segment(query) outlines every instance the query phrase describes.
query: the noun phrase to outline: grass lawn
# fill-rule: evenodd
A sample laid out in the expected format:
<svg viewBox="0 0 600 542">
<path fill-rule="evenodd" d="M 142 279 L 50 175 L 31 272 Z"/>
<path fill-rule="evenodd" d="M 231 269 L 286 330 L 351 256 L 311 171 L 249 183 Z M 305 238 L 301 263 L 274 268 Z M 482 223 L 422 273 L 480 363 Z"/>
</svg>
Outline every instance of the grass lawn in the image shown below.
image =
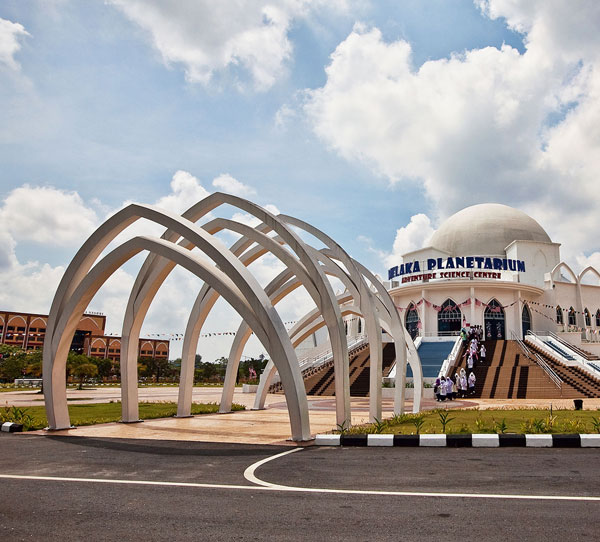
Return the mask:
<svg viewBox="0 0 600 542">
<path fill-rule="evenodd" d="M 101 403 L 81 405 L 68 405 L 71 422 L 74 426 L 89 425 L 121 421 L 121 402 Z M 26 408 L 8 407 L 0 408 L 0 422 L 9 421 L 23 424 L 26 430 L 44 429 L 48 425 L 44 406 L 35 406 Z M 174 416 L 177 411 L 177 403 L 173 402 L 139 402 L 140 419 L 146 419 L 161 418 Z M 219 409 L 219 403 L 193 403 L 191 411 L 193 415 L 216 413 Z M 246 410 L 243 405 L 232 403 L 232 410 Z"/>
<path fill-rule="evenodd" d="M 444 433 L 441 417 L 447 415 L 446 433 L 585 433 L 600 433 L 600 411 L 580 410 L 582 411 L 554 409 L 551 416 L 549 409 L 526 409 L 450 410 L 436 409 L 419 415 L 407 414 L 386 419 L 378 423 L 354 426 L 345 432 L 349 434 L 379 433 L 396 434 L 417 434 L 417 425 L 420 425 L 419 433 Z"/>
</svg>

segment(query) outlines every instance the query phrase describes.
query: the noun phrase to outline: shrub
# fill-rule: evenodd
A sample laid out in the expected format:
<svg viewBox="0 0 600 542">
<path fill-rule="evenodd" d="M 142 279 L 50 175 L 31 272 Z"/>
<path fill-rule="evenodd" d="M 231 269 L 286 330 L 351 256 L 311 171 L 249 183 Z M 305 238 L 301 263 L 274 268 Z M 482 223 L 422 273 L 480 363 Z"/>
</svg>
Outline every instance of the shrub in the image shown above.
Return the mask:
<svg viewBox="0 0 600 542">
<path fill-rule="evenodd" d="M 414 426 L 415 426 L 417 436 L 419 434 L 425 422 L 425 418 L 424 415 L 414 415 L 411 420 Z"/>
<path fill-rule="evenodd" d="M 503 434 L 507 431 L 508 428 L 506 422 L 506 418 L 504 418 L 499 422 L 494 421 L 494 427 L 496 431 L 496 433 Z"/>
<path fill-rule="evenodd" d="M 387 421 L 382 421 L 376 418 L 375 417 L 375 421 L 372 425 L 372 428 L 374 433 L 379 434 L 383 432 L 387 425 Z"/>
<path fill-rule="evenodd" d="M 9 422 L 23 425 L 23 429 L 26 431 L 33 427 L 35 424 L 33 417 L 29 413 L 27 408 L 21 408 L 14 406 L 8 406 L 8 405 L 0 409 L 0 424 L 7 422 Z"/>
<path fill-rule="evenodd" d="M 450 421 L 454 420 L 456 418 L 451 418 L 449 417 L 449 413 L 446 411 L 442 411 L 438 413 L 440 421 L 440 423 L 442 426 L 442 430 L 444 434 L 446 433 L 447 425 L 448 425 Z"/>
<path fill-rule="evenodd" d="M 575 433 L 573 434 L 582 433 L 586 433 L 587 429 L 586 428 L 586 424 L 580 420 L 569 420 L 562 423 L 561 430 L 565 433 Z"/>
</svg>

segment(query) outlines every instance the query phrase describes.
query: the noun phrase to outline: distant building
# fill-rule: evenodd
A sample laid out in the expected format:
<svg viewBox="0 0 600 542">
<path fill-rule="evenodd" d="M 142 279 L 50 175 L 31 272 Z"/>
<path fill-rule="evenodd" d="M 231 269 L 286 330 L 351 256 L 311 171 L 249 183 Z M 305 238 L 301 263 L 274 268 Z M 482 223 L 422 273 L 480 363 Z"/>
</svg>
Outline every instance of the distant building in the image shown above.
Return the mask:
<svg viewBox="0 0 600 542">
<path fill-rule="evenodd" d="M 71 350 L 96 358 L 106 358 L 115 361 L 120 361 L 121 337 L 105 335 L 106 316 L 98 313 L 85 313 L 82 317 L 75 332 L 71 346 Z M 37 350 L 42 349 L 45 337 L 48 315 L 4 311 L 0 311 L 0 343 L 19 347 L 28 350 Z M 138 349 L 138 356 L 155 359 L 169 359 L 169 341 L 164 339 L 140 338 Z"/>
</svg>

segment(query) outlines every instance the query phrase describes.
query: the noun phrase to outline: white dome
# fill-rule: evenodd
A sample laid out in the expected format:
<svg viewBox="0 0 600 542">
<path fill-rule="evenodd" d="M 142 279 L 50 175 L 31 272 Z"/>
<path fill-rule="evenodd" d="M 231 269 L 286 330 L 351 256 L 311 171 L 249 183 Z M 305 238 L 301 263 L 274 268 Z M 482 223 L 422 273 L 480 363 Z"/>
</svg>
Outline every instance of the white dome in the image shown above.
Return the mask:
<svg viewBox="0 0 600 542">
<path fill-rule="evenodd" d="M 499 256 L 505 254 L 506 247 L 514 241 L 521 240 L 540 242 L 551 242 L 550 238 L 541 226 L 532 218 L 520 210 L 501 204 L 486 203 L 467 207 L 448 218 L 432 236 L 430 246 L 448 252 L 453 256 L 482 255 Z"/>
</svg>

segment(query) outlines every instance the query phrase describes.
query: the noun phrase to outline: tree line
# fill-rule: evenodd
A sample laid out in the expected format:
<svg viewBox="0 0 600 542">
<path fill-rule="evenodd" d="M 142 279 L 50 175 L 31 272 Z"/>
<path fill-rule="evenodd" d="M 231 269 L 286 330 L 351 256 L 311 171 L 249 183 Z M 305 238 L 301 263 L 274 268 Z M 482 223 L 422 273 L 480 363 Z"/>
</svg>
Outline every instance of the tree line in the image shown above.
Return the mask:
<svg viewBox="0 0 600 542">
<path fill-rule="evenodd" d="M 16 346 L 0 344 L 0 382 L 10 383 L 19 378 L 42 378 L 42 350 L 36 350 L 26 351 Z M 78 382 L 81 388 L 84 382 L 92 380 L 119 382 L 120 378 L 120 362 L 114 360 L 91 357 L 73 351 L 68 354 L 66 370 L 67 380 Z M 157 359 L 141 356 L 138 360 L 138 375 L 141 381 L 160 382 L 178 382 L 181 365 L 181 358 L 171 361 L 164 359 Z M 224 381 L 227 363 L 227 358 L 222 357 L 212 362 L 202 361 L 202 356 L 197 354 L 195 360 L 194 381 L 200 383 L 220 383 Z M 254 383 L 260 375 L 268 361 L 262 357 L 257 358 L 250 358 L 240 362 L 237 381 Z"/>
</svg>

